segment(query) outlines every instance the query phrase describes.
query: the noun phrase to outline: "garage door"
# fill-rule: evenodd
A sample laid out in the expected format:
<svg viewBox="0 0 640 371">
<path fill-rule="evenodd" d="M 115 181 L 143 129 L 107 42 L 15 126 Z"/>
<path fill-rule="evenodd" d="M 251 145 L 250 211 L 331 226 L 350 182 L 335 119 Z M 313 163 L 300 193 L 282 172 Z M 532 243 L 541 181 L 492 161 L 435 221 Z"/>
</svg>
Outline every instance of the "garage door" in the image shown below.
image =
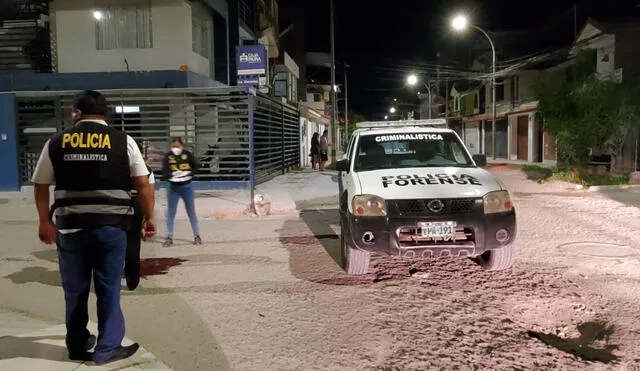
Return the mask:
<svg viewBox="0 0 640 371">
<path fill-rule="evenodd" d="M 465 145 L 468 149 L 471 154 L 480 154 L 480 137 L 479 128 L 478 124 L 467 124 L 464 129 L 464 141 Z"/>
</svg>

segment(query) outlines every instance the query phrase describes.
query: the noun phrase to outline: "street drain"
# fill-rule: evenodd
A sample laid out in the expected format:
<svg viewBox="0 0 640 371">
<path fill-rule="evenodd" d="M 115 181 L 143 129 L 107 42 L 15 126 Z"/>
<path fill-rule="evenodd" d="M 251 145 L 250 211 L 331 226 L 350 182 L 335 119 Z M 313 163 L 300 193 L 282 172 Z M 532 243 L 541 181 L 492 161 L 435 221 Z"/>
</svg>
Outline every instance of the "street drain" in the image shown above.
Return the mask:
<svg viewBox="0 0 640 371">
<path fill-rule="evenodd" d="M 9 203 L 9 199 L 0 199 L 0 204 L 7 204 Z"/>
<path fill-rule="evenodd" d="M 580 242 L 576 243 L 572 243 L 559 245 L 558 249 L 564 253 L 581 255 L 585 256 L 607 258 L 625 258 L 638 256 L 638 251 L 635 249 L 627 245 L 622 245 L 606 243 L 590 242 Z"/>
<path fill-rule="evenodd" d="M 528 331 L 527 335 L 557 349 L 576 356 L 584 360 L 594 362 L 611 363 L 619 359 L 611 353 L 619 348 L 617 345 L 609 345 L 608 342 L 615 329 L 613 325 L 609 326 L 605 323 L 596 321 L 583 323 L 577 326 L 580 336 L 572 339 L 564 339 L 555 335 L 532 331 Z M 606 345 L 602 348 L 595 348 L 592 344 L 596 341 L 604 341 Z"/>
</svg>

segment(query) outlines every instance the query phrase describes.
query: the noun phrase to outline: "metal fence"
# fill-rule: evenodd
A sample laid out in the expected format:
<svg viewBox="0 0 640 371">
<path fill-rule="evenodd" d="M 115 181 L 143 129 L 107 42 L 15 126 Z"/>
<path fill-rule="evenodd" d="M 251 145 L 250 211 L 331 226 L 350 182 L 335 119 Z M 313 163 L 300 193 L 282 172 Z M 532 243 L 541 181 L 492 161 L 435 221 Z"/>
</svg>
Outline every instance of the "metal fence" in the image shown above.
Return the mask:
<svg viewBox="0 0 640 371">
<path fill-rule="evenodd" d="M 185 147 L 196 155 L 201 165 L 195 179 L 210 188 L 239 188 L 261 183 L 286 172 L 299 164 L 299 114 L 295 108 L 262 95 L 248 95 L 242 87 L 190 89 L 122 90 L 107 90 L 103 91 L 113 109 L 109 125 L 122 129 L 142 144 L 144 156 L 150 168 L 161 178 L 162 160 L 172 137 L 182 137 L 185 142 Z M 75 92 L 28 92 L 16 94 L 20 150 L 20 165 L 23 184 L 28 184 L 45 141 L 53 134 L 70 126 L 71 108 Z"/>
<path fill-rule="evenodd" d="M 258 184 L 279 174 L 283 174 L 300 163 L 300 128 L 299 111 L 262 96 L 257 96 L 253 120 L 254 124 L 253 133 L 255 152 L 255 176 Z"/>
</svg>

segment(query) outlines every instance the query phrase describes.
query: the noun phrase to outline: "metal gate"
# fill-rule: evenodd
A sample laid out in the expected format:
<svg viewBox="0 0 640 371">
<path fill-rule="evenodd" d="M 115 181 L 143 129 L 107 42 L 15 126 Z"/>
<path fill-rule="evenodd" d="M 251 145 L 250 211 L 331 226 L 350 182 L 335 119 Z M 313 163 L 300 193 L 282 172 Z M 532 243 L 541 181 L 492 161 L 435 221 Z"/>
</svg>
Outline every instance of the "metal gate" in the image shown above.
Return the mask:
<svg viewBox="0 0 640 371">
<path fill-rule="evenodd" d="M 253 132 L 255 151 L 255 170 L 256 182 L 260 183 L 270 179 L 277 175 L 285 173 L 295 166 L 300 166 L 300 126 L 299 111 L 291 107 L 263 96 L 256 96 L 256 106 L 253 119 L 254 125 Z"/>
<path fill-rule="evenodd" d="M 241 188 L 261 183 L 287 171 L 299 163 L 299 112 L 294 108 L 263 95 L 251 96 L 238 86 L 225 88 L 130 90 L 102 90 L 113 109 L 109 122 L 111 126 L 120 128 L 142 144 L 144 157 L 151 168 L 161 179 L 162 160 L 172 137 L 183 137 L 186 147 L 198 157 L 201 166 L 195 180 L 208 182 L 200 184 L 209 188 Z M 20 150 L 20 165 L 23 184 L 28 184 L 45 141 L 53 134 L 70 126 L 71 108 L 75 92 L 28 92 L 16 94 Z"/>
</svg>

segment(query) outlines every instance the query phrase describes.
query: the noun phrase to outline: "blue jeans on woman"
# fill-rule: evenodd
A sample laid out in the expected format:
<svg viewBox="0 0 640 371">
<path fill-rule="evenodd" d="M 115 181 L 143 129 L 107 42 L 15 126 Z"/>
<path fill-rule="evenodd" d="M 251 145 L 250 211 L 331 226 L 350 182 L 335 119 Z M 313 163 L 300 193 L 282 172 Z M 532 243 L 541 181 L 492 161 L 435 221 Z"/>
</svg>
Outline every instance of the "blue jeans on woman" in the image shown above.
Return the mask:
<svg viewBox="0 0 640 371">
<path fill-rule="evenodd" d="M 167 230 L 167 238 L 173 239 L 174 227 L 174 221 L 176 214 L 178 202 L 181 197 L 184 202 L 187 213 L 195 237 L 200 236 L 197 216 L 195 206 L 195 195 L 192 184 L 190 183 L 185 185 L 178 185 L 170 184 L 167 191 L 168 203 Z"/>
</svg>

